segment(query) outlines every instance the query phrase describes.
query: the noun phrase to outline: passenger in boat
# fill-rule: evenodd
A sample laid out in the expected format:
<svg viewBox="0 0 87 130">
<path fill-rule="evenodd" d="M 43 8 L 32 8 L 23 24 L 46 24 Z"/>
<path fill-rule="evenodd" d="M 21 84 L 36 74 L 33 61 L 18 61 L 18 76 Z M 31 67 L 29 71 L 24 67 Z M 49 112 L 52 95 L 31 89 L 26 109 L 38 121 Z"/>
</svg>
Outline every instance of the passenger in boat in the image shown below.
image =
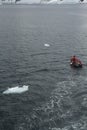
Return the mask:
<svg viewBox="0 0 87 130">
<path fill-rule="evenodd" d="M 71 63 L 76 64 L 77 63 L 78 65 L 78 63 L 82 65 L 82 62 L 74 55 L 71 59 Z"/>
<path fill-rule="evenodd" d="M 75 55 L 72 57 L 71 58 L 71 63 L 76 63 L 77 59 Z"/>
</svg>

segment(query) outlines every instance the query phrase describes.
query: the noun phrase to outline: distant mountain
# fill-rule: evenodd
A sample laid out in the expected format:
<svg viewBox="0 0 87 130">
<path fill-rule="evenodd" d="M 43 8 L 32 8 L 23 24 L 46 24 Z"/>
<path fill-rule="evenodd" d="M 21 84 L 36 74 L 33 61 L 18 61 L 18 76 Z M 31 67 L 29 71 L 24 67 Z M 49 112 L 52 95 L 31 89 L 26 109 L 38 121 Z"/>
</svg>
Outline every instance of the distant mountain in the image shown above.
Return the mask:
<svg viewBox="0 0 87 130">
<path fill-rule="evenodd" d="M 21 0 L 17 2 L 21 4 L 24 3 L 26 3 L 31 4 L 36 3 L 40 4 L 38 3 L 43 4 L 70 4 L 83 3 L 87 3 L 87 0 Z"/>
<path fill-rule="evenodd" d="M 1 0 L 3 4 L 4 3 L 10 3 L 23 4 L 70 4 L 83 3 L 87 3 L 87 0 Z"/>
<path fill-rule="evenodd" d="M 44 4 L 69 4 L 82 3 L 87 3 L 87 0 L 41 0 L 41 3 Z"/>
</svg>

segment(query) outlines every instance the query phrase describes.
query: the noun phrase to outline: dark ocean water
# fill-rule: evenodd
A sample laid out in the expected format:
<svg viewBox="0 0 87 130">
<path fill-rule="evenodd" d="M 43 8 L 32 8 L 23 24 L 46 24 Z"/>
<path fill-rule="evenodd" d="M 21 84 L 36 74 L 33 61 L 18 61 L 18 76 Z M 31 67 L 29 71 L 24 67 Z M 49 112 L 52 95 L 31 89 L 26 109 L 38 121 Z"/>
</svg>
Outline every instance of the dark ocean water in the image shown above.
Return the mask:
<svg viewBox="0 0 87 130">
<path fill-rule="evenodd" d="M 40 6 L 32 5 L 4 5 L 0 6 L 0 130 L 87 130 L 87 5 L 83 4 L 76 5 L 60 5 L 48 6 L 44 5 Z M 69 62 L 70 58 L 74 54 L 78 56 L 82 61 L 84 65 L 82 69 L 74 69 L 69 66 Z M 4 94 L 3 92 L 9 88 L 13 88 L 19 86 L 15 93 Z M 30 87 L 26 92 L 18 94 L 17 91 L 20 91 L 19 88 L 25 85 Z M 48 48 L 45 44 L 49 44 Z"/>
</svg>

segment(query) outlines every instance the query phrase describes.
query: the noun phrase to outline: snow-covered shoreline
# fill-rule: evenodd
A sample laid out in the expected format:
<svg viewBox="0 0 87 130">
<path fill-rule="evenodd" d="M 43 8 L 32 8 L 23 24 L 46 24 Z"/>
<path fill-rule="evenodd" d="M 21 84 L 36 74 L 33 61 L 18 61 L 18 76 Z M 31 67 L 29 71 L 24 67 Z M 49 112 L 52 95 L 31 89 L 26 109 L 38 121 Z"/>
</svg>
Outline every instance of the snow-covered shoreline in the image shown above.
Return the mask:
<svg viewBox="0 0 87 130">
<path fill-rule="evenodd" d="M 2 2 L 2 4 L 6 4 L 7 2 L 7 4 L 11 3 L 22 4 L 72 4 L 85 3 L 83 4 L 87 3 L 87 0 L 83 0 L 81 3 L 81 0 L 14 0 L 8 1 L 10 0 L 4 0 L 6 1 Z"/>
</svg>

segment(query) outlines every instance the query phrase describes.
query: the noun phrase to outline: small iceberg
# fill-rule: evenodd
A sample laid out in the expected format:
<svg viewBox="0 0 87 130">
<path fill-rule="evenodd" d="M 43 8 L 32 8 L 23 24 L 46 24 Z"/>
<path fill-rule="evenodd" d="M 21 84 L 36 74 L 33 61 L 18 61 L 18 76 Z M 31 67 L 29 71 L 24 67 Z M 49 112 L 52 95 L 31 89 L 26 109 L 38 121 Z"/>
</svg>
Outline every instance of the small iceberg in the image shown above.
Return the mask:
<svg viewBox="0 0 87 130">
<path fill-rule="evenodd" d="M 23 87 L 16 86 L 16 87 L 9 88 L 2 93 L 4 94 L 16 94 L 17 93 L 18 94 L 28 91 L 28 87 L 30 86 L 23 85 Z"/>
<path fill-rule="evenodd" d="M 51 45 L 47 44 L 44 44 L 45 47 L 49 47 Z"/>
</svg>

